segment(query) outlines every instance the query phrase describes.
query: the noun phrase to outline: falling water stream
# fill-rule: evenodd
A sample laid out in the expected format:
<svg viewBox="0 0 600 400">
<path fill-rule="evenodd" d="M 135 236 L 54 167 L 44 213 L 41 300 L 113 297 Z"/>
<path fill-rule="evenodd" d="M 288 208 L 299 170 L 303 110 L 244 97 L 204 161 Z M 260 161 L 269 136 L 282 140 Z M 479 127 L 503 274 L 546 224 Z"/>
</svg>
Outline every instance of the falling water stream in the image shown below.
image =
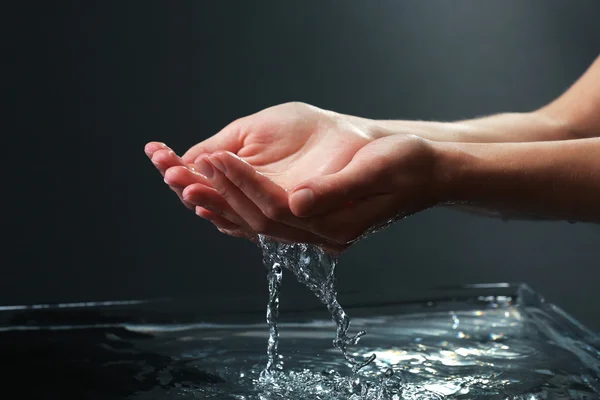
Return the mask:
<svg viewBox="0 0 600 400">
<path fill-rule="evenodd" d="M 278 368 L 276 362 L 279 336 L 278 335 L 277 320 L 279 312 L 279 300 L 282 276 L 282 266 L 291 271 L 299 281 L 309 288 L 328 309 L 336 326 L 336 336 L 333 342 L 333 346 L 341 351 L 342 355 L 352 366 L 352 371 L 355 373 L 372 362 L 377 357 L 373 354 L 363 361 L 357 360 L 349 355 L 348 346 L 357 344 L 366 331 L 362 330 L 358 332 L 353 336 L 348 335 L 350 320 L 337 300 L 337 293 L 335 285 L 335 270 L 338 260 L 337 256 L 325 252 L 316 246 L 298 243 L 290 244 L 281 243 L 261 235 L 258 240 L 263 252 L 263 261 L 266 268 L 269 284 L 269 300 L 267 308 L 267 322 L 269 326 L 270 334 L 268 344 L 268 362 L 265 371 L 269 372 L 274 368 Z"/>
</svg>

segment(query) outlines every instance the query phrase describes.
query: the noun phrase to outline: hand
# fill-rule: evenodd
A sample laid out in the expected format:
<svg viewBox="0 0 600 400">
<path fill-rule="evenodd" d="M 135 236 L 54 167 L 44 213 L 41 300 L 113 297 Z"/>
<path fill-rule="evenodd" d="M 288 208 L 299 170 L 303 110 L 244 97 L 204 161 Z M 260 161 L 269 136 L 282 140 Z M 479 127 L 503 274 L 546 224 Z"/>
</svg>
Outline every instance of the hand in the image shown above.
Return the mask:
<svg viewBox="0 0 600 400">
<path fill-rule="evenodd" d="M 195 205 L 185 200 L 183 194 L 183 190 L 187 184 L 193 185 L 196 184 L 208 188 L 208 199 L 213 201 L 214 204 L 221 204 L 223 208 L 227 206 L 223 199 L 210 186 L 210 181 L 196 172 L 194 164 L 187 164 L 179 157 L 167 146 L 163 143 L 157 142 L 150 142 L 145 147 L 145 152 L 159 171 L 167 184 L 171 181 L 177 181 L 169 186 L 178 196 L 184 205 L 188 208 L 195 211 L 197 215 L 210 221 L 219 228 L 221 232 L 234 236 L 247 238 L 255 242 L 256 236 L 248 232 L 241 230 L 239 226 L 221 216 L 219 211 L 213 212 L 203 207 Z"/>
<path fill-rule="evenodd" d="M 387 138 L 374 140 L 363 120 L 337 114 L 303 104 L 291 103 L 270 108 L 235 122 L 213 137 L 191 148 L 177 164 L 164 165 L 166 181 L 181 194 L 184 201 L 201 207 L 199 214 L 206 217 L 211 209 L 213 221 L 222 231 L 240 233 L 251 237 L 259 233 L 290 241 L 313 243 L 329 249 L 341 249 L 380 219 L 391 217 L 402 208 L 402 204 L 394 205 L 393 195 L 374 185 L 375 181 L 391 190 L 390 181 L 406 186 L 419 186 L 428 169 L 428 144 L 415 137 L 398 135 L 393 141 Z M 405 196 L 403 214 L 428 205 L 426 200 L 414 200 L 424 195 L 418 190 L 418 195 Z M 287 189 L 298 189 L 310 186 L 315 194 L 313 205 L 297 196 L 288 199 Z M 235 228 L 214 222 L 214 216 L 224 217 Z M 185 166 L 195 160 L 198 169 L 207 179 Z M 416 167 L 422 170 L 417 180 L 409 177 Z M 406 173 L 400 169 L 396 177 L 394 167 L 410 166 Z M 399 148 L 398 157 L 391 153 L 392 148 Z M 377 207 L 369 211 L 363 208 L 372 204 Z M 309 214 L 314 218 L 299 218 Z M 350 198 L 356 203 L 349 207 Z M 410 205 L 411 200 L 421 205 Z M 348 221 L 343 218 L 353 215 Z M 357 210 L 361 217 L 357 220 Z"/>
<path fill-rule="evenodd" d="M 256 171 L 248 164 L 231 153 L 223 153 L 207 157 L 215 167 L 213 183 L 216 187 L 230 187 L 223 194 L 229 204 L 246 220 L 259 219 L 263 225 L 258 228 L 261 233 L 291 241 L 298 241 L 281 231 L 273 228 L 282 224 L 312 233 L 315 237 L 324 239 L 339 249 L 346 248 L 368 232 L 406 216 L 439 204 L 444 197 L 437 184 L 436 160 L 437 151 L 436 145 L 413 135 L 396 135 L 372 141 L 357 151 L 351 161 L 338 172 L 312 177 L 295 186 L 290 194 L 272 181 Z M 290 182 L 295 181 L 294 174 L 285 171 L 281 174 Z"/>
<path fill-rule="evenodd" d="M 327 245 L 323 239 L 279 224 L 272 224 L 268 218 L 247 203 L 235 205 L 231 207 L 222 197 L 231 198 L 231 190 L 222 185 L 215 185 L 192 168 L 197 156 L 215 153 L 218 162 L 218 152 L 229 151 L 242 158 L 264 177 L 268 177 L 281 188 L 288 188 L 300 181 L 319 173 L 324 174 L 336 172 L 347 164 L 357 150 L 372 139 L 355 124 L 334 113 L 301 103 L 289 103 L 267 109 L 234 122 L 209 139 L 194 146 L 180 158 L 163 143 L 152 142 L 147 145 L 145 151 L 163 175 L 166 181 L 188 207 L 196 206 L 197 214 L 212 221 L 223 232 L 237 236 L 255 237 L 257 233 L 269 232 L 278 234 L 278 238 L 288 237 L 292 240 Z M 220 196 L 218 191 L 226 191 Z"/>
</svg>

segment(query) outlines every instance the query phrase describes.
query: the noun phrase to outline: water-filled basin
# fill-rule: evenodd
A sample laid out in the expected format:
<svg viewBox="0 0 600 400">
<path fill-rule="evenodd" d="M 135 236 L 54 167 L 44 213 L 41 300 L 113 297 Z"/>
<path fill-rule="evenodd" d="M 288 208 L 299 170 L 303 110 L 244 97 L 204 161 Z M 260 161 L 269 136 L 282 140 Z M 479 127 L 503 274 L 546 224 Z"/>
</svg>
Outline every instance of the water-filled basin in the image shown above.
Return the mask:
<svg viewBox="0 0 600 400">
<path fill-rule="evenodd" d="M 0 352 L 3 362 L 1 380 L 5 387 L 15 387 L 21 398 L 138 399 L 395 399 L 600 399 L 600 338 L 557 307 L 546 302 L 525 284 L 482 284 L 379 296 L 379 300 L 360 304 L 346 304 L 346 310 L 352 319 L 350 331 L 366 330 L 367 334 L 350 351 L 358 360 L 375 354 L 377 359 L 355 376 L 338 351 L 331 346 L 336 331 L 325 309 L 281 310 L 279 355 L 284 369 L 272 376 L 260 377 L 266 362 L 267 329 L 262 309 L 244 309 L 244 304 L 234 302 L 216 312 L 213 304 L 195 304 L 194 299 L 166 299 L 138 301 L 0 307 Z"/>
</svg>

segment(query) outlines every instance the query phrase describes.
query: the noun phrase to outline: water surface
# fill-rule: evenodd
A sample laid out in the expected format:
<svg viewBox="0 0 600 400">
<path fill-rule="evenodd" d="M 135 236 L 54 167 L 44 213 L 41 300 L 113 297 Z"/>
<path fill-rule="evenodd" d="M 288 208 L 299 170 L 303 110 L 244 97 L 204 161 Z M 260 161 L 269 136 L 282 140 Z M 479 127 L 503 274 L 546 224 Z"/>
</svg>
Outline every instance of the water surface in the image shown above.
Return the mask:
<svg viewBox="0 0 600 400">
<path fill-rule="evenodd" d="M 332 345 L 336 327 L 326 314 L 295 315 L 281 321 L 278 326 L 280 338 L 278 362 L 283 368 L 269 379 L 261 378 L 267 359 L 265 346 L 269 333 L 262 313 L 249 323 L 201 323 L 167 324 L 119 323 L 77 325 L 45 325 L 41 330 L 33 324 L 14 325 L 0 330 L 0 353 L 5 361 L 2 381 L 18 387 L 22 398 L 32 395 L 56 399 L 67 390 L 73 397 L 91 399 L 221 399 L 256 400 L 287 399 L 600 399 L 600 355 L 598 338 L 554 306 L 544 303 L 525 287 L 517 296 L 481 296 L 473 298 L 351 310 L 353 329 L 369 331 L 358 344 L 348 351 L 359 361 L 375 353 L 376 360 L 353 376 L 351 365 Z"/>
</svg>

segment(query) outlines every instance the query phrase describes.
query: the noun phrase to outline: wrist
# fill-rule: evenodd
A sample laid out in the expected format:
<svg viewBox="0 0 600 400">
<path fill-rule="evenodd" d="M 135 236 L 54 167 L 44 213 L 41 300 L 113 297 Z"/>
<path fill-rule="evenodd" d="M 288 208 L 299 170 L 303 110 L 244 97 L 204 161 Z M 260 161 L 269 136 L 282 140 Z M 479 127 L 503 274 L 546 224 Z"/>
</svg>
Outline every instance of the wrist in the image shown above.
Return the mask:
<svg viewBox="0 0 600 400">
<path fill-rule="evenodd" d="M 416 133 L 409 130 L 406 125 L 406 121 L 394 120 L 380 120 L 372 119 L 351 115 L 338 113 L 330 111 L 331 115 L 335 119 L 343 124 L 349 124 L 365 134 L 371 141 L 399 134 L 413 134 L 419 136 L 421 136 Z"/>
<path fill-rule="evenodd" d="M 462 142 L 469 141 L 470 135 L 473 135 L 473 128 L 465 123 L 410 120 L 368 120 L 367 124 L 369 131 L 374 138 L 378 138 L 396 135 L 415 135 L 427 140 L 438 142 Z"/>
<path fill-rule="evenodd" d="M 553 155 L 544 150 L 553 148 L 550 143 L 539 143 L 436 143 L 437 162 L 436 177 L 440 193 L 445 204 L 468 204 L 485 205 L 491 207 L 508 206 L 517 198 L 538 198 L 542 191 L 552 187 L 552 179 L 556 176 L 552 166 Z"/>
<path fill-rule="evenodd" d="M 442 205 L 460 202 L 465 202 L 464 196 L 460 194 L 460 188 L 464 179 L 466 174 L 465 170 L 469 168 L 470 161 L 468 159 L 467 155 L 463 153 L 457 143 L 429 141 L 433 156 L 432 191 L 435 195 L 437 205 Z"/>
</svg>

